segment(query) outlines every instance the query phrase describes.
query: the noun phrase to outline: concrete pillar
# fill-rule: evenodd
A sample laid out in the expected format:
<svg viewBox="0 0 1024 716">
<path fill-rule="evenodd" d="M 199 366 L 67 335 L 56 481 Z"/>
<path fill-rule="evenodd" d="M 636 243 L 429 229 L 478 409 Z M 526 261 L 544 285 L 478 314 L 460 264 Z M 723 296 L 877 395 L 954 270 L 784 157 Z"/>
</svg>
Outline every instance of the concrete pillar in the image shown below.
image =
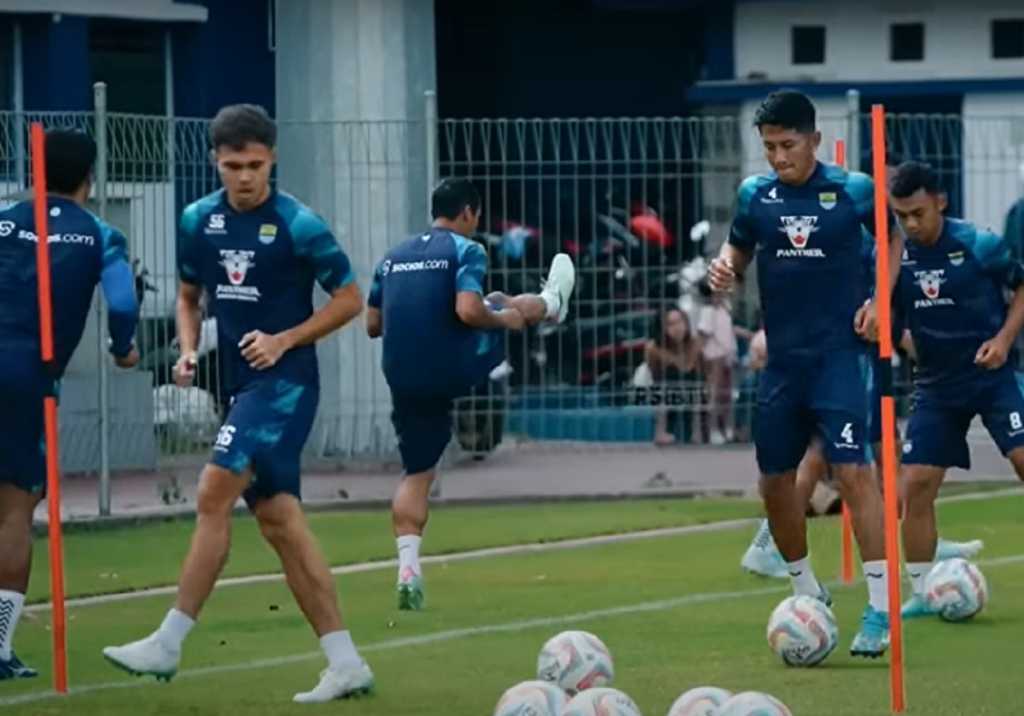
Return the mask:
<svg viewBox="0 0 1024 716">
<path fill-rule="evenodd" d="M 280 123 L 279 186 L 308 204 L 328 221 L 351 259 L 363 291 L 368 291 L 373 268 L 387 248 L 427 225 L 424 92 L 436 86 L 433 0 L 291 0 L 277 4 L 276 115 Z M 389 395 L 380 370 L 380 342 L 369 342 L 361 321 L 320 346 L 322 390 L 318 429 L 309 448 L 328 454 L 379 453 L 394 447 L 389 418 Z"/>
</svg>

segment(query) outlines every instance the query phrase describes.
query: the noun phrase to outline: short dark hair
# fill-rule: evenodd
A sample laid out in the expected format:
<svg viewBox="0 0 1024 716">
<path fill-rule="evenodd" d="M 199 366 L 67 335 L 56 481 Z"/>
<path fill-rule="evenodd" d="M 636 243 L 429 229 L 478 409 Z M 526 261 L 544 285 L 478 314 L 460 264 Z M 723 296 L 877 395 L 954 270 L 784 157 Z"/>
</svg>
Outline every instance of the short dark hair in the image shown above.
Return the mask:
<svg viewBox="0 0 1024 716">
<path fill-rule="evenodd" d="M 276 146 L 277 130 L 275 123 L 263 107 L 251 104 L 235 104 L 221 108 L 210 124 L 209 132 L 214 151 L 223 146 L 240 151 L 249 143 L 261 144 L 271 149 Z"/>
<path fill-rule="evenodd" d="M 753 125 L 760 130 L 763 125 L 774 125 L 804 133 L 814 132 L 816 128 L 816 110 L 810 99 L 803 93 L 793 90 L 779 90 L 768 95 L 762 102 L 755 112 Z"/>
<path fill-rule="evenodd" d="M 471 181 L 464 179 L 445 179 L 433 190 L 431 202 L 431 214 L 434 219 L 443 218 L 455 220 L 467 206 L 474 212 L 478 211 L 481 205 L 481 196 Z"/>
<path fill-rule="evenodd" d="M 905 161 L 895 168 L 889 179 L 889 190 L 891 195 L 896 198 L 906 198 L 923 189 L 928 195 L 936 195 L 944 193 L 937 172 L 927 163 L 915 161 Z"/>
<path fill-rule="evenodd" d="M 47 190 L 63 194 L 71 194 L 78 190 L 90 177 L 96 160 L 97 150 L 95 142 L 84 132 L 66 129 L 48 131 L 45 136 L 45 165 Z"/>
</svg>

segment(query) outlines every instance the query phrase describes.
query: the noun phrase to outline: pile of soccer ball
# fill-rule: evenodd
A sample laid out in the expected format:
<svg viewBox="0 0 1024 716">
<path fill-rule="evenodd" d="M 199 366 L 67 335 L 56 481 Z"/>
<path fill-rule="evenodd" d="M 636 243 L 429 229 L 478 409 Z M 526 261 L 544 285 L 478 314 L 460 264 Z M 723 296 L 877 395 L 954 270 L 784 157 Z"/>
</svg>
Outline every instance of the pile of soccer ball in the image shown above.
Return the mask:
<svg viewBox="0 0 1024 716">
<path fill-rule="evenodd" d="M 772 613 L 767 628 L 767 639 L 772 650 L 789 666 L 808 667 L 820 664 L 835 649 L 838 642 L 838 629 L 835 617 L 830 608 L 816 599 L 808 596 L 795 596 L 783 600 Z M 987 582 L 977 566 L 963 559 L 952 559 L 937 563 L 927 577 L 925 584 L 925 596 L 929 604 L 943 620 L 955 622 L 971 619 L 983 609 L 988 599 Z"/>
<path fill-rule="evenodd" d="M 538 659 L 538 679 L 517 684 L 505 692 L 494 709 L 494 716 L 641 716 L 641 711 L 632 699 L 621 691 L 610 687 L 614 676 L 613 660 L 608 649 L 598 637 L 585 631 L 566 631 L 555 636 L 544 645 Z M 668 712 L 670 716 L 793 716 L 787 707 L 766 693 L 746 692 L 734 695 L 723 689 L 712 687 L 699 687 L 686 692 L 677 699 Z"/>
</svg>

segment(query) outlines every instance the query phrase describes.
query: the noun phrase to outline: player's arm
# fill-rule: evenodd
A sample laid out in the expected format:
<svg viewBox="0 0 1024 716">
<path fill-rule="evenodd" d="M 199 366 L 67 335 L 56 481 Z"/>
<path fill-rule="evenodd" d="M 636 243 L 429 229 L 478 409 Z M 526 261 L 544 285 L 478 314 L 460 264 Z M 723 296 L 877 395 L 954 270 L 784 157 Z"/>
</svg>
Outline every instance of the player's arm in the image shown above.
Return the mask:
<svg viewBox="0 0 1024 716">
<path fill-rule="evenodd" d="M 750 177 L 740 184 L 738 192 L 736 213 L 731 227 L 729 236 L 722 246 L 718 256 L 710 264 L 708 275 L 709 285 L 715 292 L 728 292 L 733 290 L 737 281 L 741 280 L 753 256 L 756 245 L 756 232 L 750 212 L 751 204 L 758 189 L 758 178 Z"/>
<path fill-rule="evenodd" d="M 522 330 L 525 325 L 525 318 L 517 309 L 510 307 L 493 310 L 484 301 L 483 285 L 487 264 L 487 258 L 484 249 L 476 242 L 468 241 L 459 247 L 459 267 L 455 278 L 456 300 L 455 310 L 461 322 L 472 328 Z"/>
<path fill-rule="evenodd" d="M 383 317 L 382 313 L 383 291 L 382 265 L 378 264 L 374 272 L 373 279 L 367 301 L 366 328 L 368 336 L 372 339 L 383 335 Z"/>
<path fill-rule="evenodd" d="M 362 296 L 349 260 L 323 221 L 309 214 L 301 217 L 303 222 L 293 229 L 293 238 L 296 255 L 310 263 L 317 281 L 321 288 L 330 295 L 330 300 L 303 322 L 279 333 L 270 335 L 257 331 L 252 331 L 244 335 L 239 344 L 242 356 L 254 370 L 264 370 L 274 366 L 288 350 L 313 343 L 344 326 L 361 313 L 363 304 Z"/>
<path fill-rule="evenodd" d="M 134 336 L 138 320 L 139 308 L 134 288 L 134 277 L 127 259 L 127 241 L 121 233 L 104 225 L 102 227 L 104 249 L 100 281 L 108 309 L 108 331 L 110 339 L 110 351 L 118 367 L 131 368 L 139 362 L 139 355 L 134 345 Z"/>
<path fill-rule="evenodd" d="M 193 207 L 189 207 L 183 214 L 178 234 L 177 259 L 179 286 L 175 309 L 177 333 L 180 355 L 173 370 L 175 382 L 182 387 L 190 385 L 195 375 L 202 318 L 201 300 L 202 290 L 199 272 L 199 249 L 195 229 L 199 219 Z"/>
<path fill-rule="evenodd" d="M 975 357 L 975 364 L 991 370 L 1001 368 L 1005 363 L 1017 336 L 1024 327 L 1024 267 L 1020 262 L 1013 259 L 1008 245 L 1002 238 L 989 232 L 979 232 L 972 248 L 974 255 L 985 271 L 1002 285 L 1014 291 L 1004 324 L 996 335 L 982 344 Z"/>
</svg>

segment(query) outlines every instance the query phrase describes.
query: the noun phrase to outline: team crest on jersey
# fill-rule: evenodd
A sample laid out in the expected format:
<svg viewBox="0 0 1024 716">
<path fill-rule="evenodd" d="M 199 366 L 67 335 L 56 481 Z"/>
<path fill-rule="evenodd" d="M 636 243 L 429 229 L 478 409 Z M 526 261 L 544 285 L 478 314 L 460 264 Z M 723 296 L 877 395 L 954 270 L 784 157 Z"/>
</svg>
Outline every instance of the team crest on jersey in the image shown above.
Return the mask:
<svg viewBox="0 0 1024 716">
<path fill-rule="evenodd" d="M 926 308 L 935 306 L 954 305 L 953 299 L 946 297 L 940 297 L 940 286 L 947 281 L 943 269 L 914 272 L 915 278 L 925 297 L 914 301 L 914 308 Z"/>
<path fill-rule="evenodd" d="M 962 265 L 965 259 L 965 255 L 963 251 L 958 251 L 947 254 L 952 266 L 956 267 Z"/>
<path fill-rule="evenodd" d="M 806 247 L 812 233 L 818 230 L 817 224 L 818 216 L 781 216 L 782 227 L 779 230 L 785 233 L 793 247 L 797 249 L 802 249 Z"/>
<path fill-rule="evenodd" d="M 259 242 L 265 245 L 269 245 L 273 243 L 276 237 L 277 231 L 277 226 L 274 224 L 263 224 L 259 227 L 258 236 Z"/>
<path fill-rule="evenodd" d="M 819 203 L 822 208 L 829 211 L 835 208 L 837 204 L 837 194 L 834 192 L 823 192 L 819 194 Z"/>
<path fill-rule="evenodd" d="M 217 299 L 249 301 L 254 302 L 259 300 L 260 294 L 258 287 L 243 285 L 249 270 L 255 265 L 254 258 L 256 252 L 247 250 L 220 250 L 221 259 L 220 265 L 224 267 L 230 284 L 218 284 L 216 293 Z"/>
</svg>

